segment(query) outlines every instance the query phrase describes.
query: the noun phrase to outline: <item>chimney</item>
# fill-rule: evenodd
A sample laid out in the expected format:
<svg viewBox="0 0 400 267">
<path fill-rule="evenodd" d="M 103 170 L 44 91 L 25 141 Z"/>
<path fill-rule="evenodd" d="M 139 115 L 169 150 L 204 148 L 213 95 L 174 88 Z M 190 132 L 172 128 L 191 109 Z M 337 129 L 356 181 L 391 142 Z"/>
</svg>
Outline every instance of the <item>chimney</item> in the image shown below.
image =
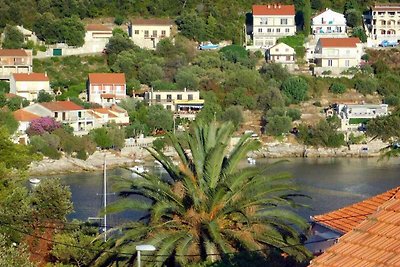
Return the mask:
<svg viewBox="0 0 400 267">
<path fill-rule="evenodd" d="M 184 89 L 184 92 L 188 91 L 187 90 L 186 86 Z"/>
<path fill-rule="evenodd" d="M 281 8 L 281 4 L 279 2 L 278 6 L 279 10 Z"/>
<path fill-rule="evenodd" d="M 276 5 L 275 3 L 273 7 L 274 7 L 274 8 L 275 10 L 277 6 Z"/>
<path fill-rule="evenodd" d="M 268 3 L 267 8 L 269 9 L 271 7 Z"/>
<path fill-rule="evenodd" d="M 46 70 L 44 74 L 45 76 L 46 78 L 47 76 L 47 72 Z"/>
</svg>

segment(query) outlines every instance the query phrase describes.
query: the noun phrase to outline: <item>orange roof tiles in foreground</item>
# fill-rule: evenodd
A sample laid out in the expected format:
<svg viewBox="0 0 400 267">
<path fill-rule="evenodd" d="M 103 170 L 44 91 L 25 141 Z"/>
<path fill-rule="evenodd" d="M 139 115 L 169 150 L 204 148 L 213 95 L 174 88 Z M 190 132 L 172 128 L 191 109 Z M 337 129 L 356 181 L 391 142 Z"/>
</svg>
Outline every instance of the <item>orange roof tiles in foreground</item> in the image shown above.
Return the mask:
<svg viewBox="0 0 400 267">
<path fill-rule="evenodd" d="M 252 7 L 252 11 L 253 15 L 259 15 L 257 16 L 268 15 L 289 15 L 287 16 L 295 15 L 295 9 L 294 5 L 288 5 L 274 4 L 270 4 L 268 5 L 253 5 Z"/>
<path fill-rule="evenodd" d="M 22 109 L 20 109 L 14 112 L 13 113 L 14 118 L 18 121 L 27 122 L 29 122 L 35 119 L 37 119 L 41 117 L 29 112 Z"/>
<path fill-rule="evenodd" d="M 400 187 L 397 187 L 388 191 L 365 200 L 342 208 L 331 212 L 320 215 L 314 216 L 312 219 L 316 222 L 327 227 L 340 232 L 346 233 L 353 229 L 363 221 L 370 215 L 376 211 L 378 207 L 393 197 L 400 189 Z"/>
<path fill-rule="evenodd" d="M 312 260 L 309 266 L 316 267 L 320 266 L 323 267 L 369 267 L 367 266 L 376 267 L 380 266 L 385 267 L 400 266 L 400 188 L 395 188 L 392 195 L 393 197 L 386 201 L 377 208 L 375 212 L 370 215 L 352 230 L 347 233 L 340 238 L 337 243 L 328 249 L 321 255 Z"/>
<path fill-rule="evenodd" d="M 13 76 L 15 81 L 49 81 L 49 79 L 46 73 L 14 73 Z"/>
<path fill-rule="evenodd" d="M 93 84 L 125 84 L 126 82 L 124 73 L 91 73 L 87 76 L 89 76 L 89 82 Z"/>
<path fill-rule="evenodd" d="M 319 41 L 322 47 L 357 47 L 357 43 L 361 43 L 360 39 L 356 37 L 349 37 L 347 38 L 320 38 Z"/>
<path fill-rule="evenodd" d="M 63 111 L 80 110 L 84 110 L 84 108 L 78 105 L 71 101 L 56 101 L 52 102 L 44 102 L 39 104 L 52 111 Z"/>
<path fill-rule="evenodd" d="M 20 57 L 24 57 L 28 56 L 28 55 L 25 50 L 21 49 L 0 49 L 0 56 L 9 57 L 17 56 Z"/>
<path fill-rule="evenodd" d="M 88 31 L 112 31 L 112 29 L 106 25 L 102 24 L 89 24 L 85 26 L 87 32 Z"/>
</svg>

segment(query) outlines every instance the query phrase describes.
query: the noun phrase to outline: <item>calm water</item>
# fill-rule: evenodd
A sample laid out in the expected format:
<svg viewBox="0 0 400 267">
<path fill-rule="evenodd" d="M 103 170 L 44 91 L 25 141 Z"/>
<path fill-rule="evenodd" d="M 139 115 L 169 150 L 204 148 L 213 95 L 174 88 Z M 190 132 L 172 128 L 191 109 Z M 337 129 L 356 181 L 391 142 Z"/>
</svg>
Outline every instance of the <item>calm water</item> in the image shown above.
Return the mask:
<svg viewBox="0 0 400 267">
<path fill-rule="evenodd" d="M 302 199 L 302 203 L 308 204 L 311 208 L 299 210 L 302 216 L 306 217 L 331 211 L 352 203 L 357 202 L 400 185 L 400 158 L 386 162 L 379 162 L 375 159 L 300 159 L 291 159 L 274 167 L 272 171 L 281 171 L 290 172 L 301 188 L 301 191 L 313 199 Z M 101 172 L 97 173 L 87 173 L 63 175 L 58 175 L 64 184 L 69 185 L 72 192 L 72 199 L 74 203 L 75 212 L 70 215 L 70 219 L 76 218 L 84 221 L 89 217 L 96 217 L 102 206 L 103 177 Z M 123 169 L 108 170 L 108 193 L 113 192 L 113 184 L 117 184 L 119 178 L 133 179 L 130 171 Z M 108 223 L 114 225 L 128 219 L 137 219 L 145 214 L 135 211 L 130 211 L 123 214 L 109 216 Z M 110 202 L 118 198 L 116 194 L 108 196 Z M 262 164 L 268 161 L 258 161 L 257 164 Z M 153 169 L 161 175 L 160 170 Z"/>
</svg>

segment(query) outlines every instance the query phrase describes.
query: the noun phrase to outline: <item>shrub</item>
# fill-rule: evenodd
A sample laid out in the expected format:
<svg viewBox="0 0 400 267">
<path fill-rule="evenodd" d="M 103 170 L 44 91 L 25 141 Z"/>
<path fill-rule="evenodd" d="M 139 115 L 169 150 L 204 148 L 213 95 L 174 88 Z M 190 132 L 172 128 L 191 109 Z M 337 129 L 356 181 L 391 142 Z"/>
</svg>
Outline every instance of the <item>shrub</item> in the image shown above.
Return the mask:
<svg viewBox="0 0 400 267">
<path fill-rule="evenodd" d="M 288 109 L 286 113 L 286 115 L 292 119 L 292 121 L 299 120 L 301 117 L 301 111 L 297 109 Z"/>
<path fill-rule="evenodd" d="M 76 158 L 83 160 L 86 160 L 88 157 L 88 155 L 86 151 L 82 149 L 78 151 L 76 155 Z"/>
<path fill-rule="evenodd" d="M 61 124 L 54 119 L 54 118 L 47 117 L 43 117 L 41 118 L 35 119 L 31 121 L 30 125 L 26 132 L 30 136 L 37 135 L 41 135 L 45 133 L 50 133 L 59 128 L 61 128 Z"/>
<path fill-rule="evenodd" d="M 329 89 L 332 93 L 339 94 L 341 94 L 345 92 L 346 91 L 346 87 L 345 85 L 341 83 L 335 83 L 337 82 L 333 83 L 332 83 Z"/>
<path fill-rule="evenodd" d="M 378 90 L 378 83 L 376 79 L 372 78 L 365 78 L 361 77 L 355 80 L 355 89 L 360 93 L 364 94 L 364 95 L 368 94 L 372 94 L 374 92 Z"/>
<path fill-rule="evenodd" d="M 307 94 L 308 90 L 308 84 L 303 78 L 299 77 L 290 77 L 283 81 L 281 88 L 283 92 L 289 99 L 291 103 L 298 103 L 306 99 Z"/>
<path fill-rule="evenodd" d="M 332 73 L 332 71 L 330 70 L 326 70 L 321 73 L 323 75 L 331 75 Z"/>
<path fill-rule="evenodd" d="M 163 150 L 165 148 L 166 144 L 165 140 L 163 139 L 165 138 L 159 138 L 155 139 L 152 143 L 153 147 L 158 150 Z"/>
<path fill-rule="evenodd" d="M 292 121 L 290 117 L 286 116 L 281 116 L 277 115 L 270 118 L 268 118 L 267 131 L 268 135 L 279 136 L 283 133 L 285 133 L 289 132 L 292 126 Z"/>
<path fill-rule="evenodd" d="M 400 103 L 400 98 L 398 96 L 392 95 L 390 95 L 384 98 L 384 103 L 385 103 L 392 106 L 398 106 Z"/>
</svg>

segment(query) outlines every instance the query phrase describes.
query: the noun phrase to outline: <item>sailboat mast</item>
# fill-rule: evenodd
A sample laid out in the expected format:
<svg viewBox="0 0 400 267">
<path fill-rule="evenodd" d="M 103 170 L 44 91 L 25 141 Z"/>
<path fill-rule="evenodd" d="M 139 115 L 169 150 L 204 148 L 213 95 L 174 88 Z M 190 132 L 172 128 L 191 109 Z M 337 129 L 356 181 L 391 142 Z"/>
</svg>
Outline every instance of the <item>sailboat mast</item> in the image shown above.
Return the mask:
<svg viewBox="0 0 400 267">
<path fill-rule="evenodd" d="M 104 195 L 104 219 L 103 224 L 104 222 L 104 229 L 103 227 L 104 233 L 104 242 L 108 241 L 107 240 L 107 233 L 106 235 L 107 229 L 107 217 L 106 213 L 107 197 L 107 184 L 106 167 L 106 154 L 104 157 L 104 172 L 103 176 L 104 180 L 104 189 L 103 187 L 104 193 L 103 191 Z"/>
</svg>

